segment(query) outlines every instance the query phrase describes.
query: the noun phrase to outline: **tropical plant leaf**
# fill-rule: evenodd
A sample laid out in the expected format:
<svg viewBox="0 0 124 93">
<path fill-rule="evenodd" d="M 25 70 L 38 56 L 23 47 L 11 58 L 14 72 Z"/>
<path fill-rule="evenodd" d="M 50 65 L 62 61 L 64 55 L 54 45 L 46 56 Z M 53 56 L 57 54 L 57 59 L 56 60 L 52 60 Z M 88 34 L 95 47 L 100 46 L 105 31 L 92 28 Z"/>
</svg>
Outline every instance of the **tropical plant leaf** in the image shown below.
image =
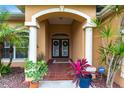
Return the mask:
<svg viewBox="0 0 124 93">
<path fill-rule="evenodd" d="M 98 19 L 99 18 L 96 18 L 92 19 L 92 22 L 97 26 L 95 27 L 100 28 L 102 24 L 102 18 Z"/>
<path fill-rule="evenodd" d="M 108 38 L 107 39 L 111 37 L 112 35 L 111 27 L 112 26 L 108 25 L 103 27 L 101 32 L 100 32 L 102 37 L 104 38 Z"/>
</svg>

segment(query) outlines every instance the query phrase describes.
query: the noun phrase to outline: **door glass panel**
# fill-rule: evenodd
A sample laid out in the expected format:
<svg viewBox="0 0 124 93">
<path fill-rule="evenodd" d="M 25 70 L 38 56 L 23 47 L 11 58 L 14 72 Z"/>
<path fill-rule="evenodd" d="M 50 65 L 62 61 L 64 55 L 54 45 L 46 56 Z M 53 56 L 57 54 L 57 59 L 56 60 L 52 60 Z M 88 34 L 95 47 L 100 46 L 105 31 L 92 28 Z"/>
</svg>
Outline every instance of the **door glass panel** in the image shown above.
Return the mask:
<svg viewBox="0 0 124 93">
<path fill-rule="evenodd" d="M 69 44 L 68 40 L 62 40 L 62 56 L 64 57 L 68 57 L 68 48 Z"/>
<path fill-rule="evenodd" d="M 59 53 L 60 41 L 58 40 L 53 40 L 53 57 L 59 57 Z"/>
</svg>

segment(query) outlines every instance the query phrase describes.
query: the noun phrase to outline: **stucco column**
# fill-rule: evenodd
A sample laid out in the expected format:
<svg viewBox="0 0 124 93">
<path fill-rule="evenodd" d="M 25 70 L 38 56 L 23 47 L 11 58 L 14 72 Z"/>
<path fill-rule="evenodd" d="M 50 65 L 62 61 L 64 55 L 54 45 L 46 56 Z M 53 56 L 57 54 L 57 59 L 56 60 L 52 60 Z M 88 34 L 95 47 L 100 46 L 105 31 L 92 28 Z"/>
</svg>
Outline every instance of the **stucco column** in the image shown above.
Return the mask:
<svg viewBox="0 0 124 93">
<path fill-rule="evenodd" d="M 29 35 L 29 46 L 28 57 L 30 61 L 36 62 L 37 60 L 37 27 L 33 26 L 29 27 L 30 30 Z"/>
<path fill-rule="evenodd" d="M 93 40 L 92 35 L 92 29 L 93 31 L 92 27 L 85 27 L 85 56 L 88 62 L 88 64 L 92 65 L 92 40 L 93 42 L 92 38 Z"/>
</svg>

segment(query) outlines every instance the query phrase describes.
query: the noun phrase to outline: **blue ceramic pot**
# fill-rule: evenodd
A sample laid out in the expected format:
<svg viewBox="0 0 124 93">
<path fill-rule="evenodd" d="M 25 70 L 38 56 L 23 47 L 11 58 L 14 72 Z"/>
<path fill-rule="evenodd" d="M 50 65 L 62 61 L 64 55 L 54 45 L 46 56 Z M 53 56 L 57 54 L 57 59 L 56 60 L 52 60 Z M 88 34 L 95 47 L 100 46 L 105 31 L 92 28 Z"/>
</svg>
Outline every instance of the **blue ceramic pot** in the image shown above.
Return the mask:
<svg viewBox="0 0 124 93">
<path fill-rule="evenodd" d="M 89 88 L 91 82 L 91 78 L 80 78 L 79 87 L 82 88 Z"/>
</svg>

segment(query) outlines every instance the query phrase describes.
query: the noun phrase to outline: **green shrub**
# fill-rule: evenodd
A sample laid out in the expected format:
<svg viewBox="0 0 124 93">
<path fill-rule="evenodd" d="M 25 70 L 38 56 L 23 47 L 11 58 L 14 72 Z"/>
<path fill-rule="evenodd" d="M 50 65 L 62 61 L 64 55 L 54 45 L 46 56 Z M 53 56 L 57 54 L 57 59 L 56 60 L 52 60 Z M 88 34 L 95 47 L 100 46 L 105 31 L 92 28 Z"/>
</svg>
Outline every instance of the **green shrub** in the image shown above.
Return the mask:
<svg viewBox="0 0 124 93">
<path fill-rule="evenodd" d="M 47 74 L 48 70 L 48 67 L 45 61 L 44 60 L 38 61 L 35 63 L 31 62 L 33 61 L 26 60 L 25 69 L 25 76 L 28 78 L 32 78 L 33 79 L 32 82 L 36 82 L 42 80 L 40 79 L 44 79 L 42 78 Z"/>
<path fill-rule="evenodd" d="M 0 78 L 3 74 L 7 74 L 11 72 L 11 67 L 9 66 L 7 66 L 3 64 L 1 64 L 0 67 Z"/>
</svg>

